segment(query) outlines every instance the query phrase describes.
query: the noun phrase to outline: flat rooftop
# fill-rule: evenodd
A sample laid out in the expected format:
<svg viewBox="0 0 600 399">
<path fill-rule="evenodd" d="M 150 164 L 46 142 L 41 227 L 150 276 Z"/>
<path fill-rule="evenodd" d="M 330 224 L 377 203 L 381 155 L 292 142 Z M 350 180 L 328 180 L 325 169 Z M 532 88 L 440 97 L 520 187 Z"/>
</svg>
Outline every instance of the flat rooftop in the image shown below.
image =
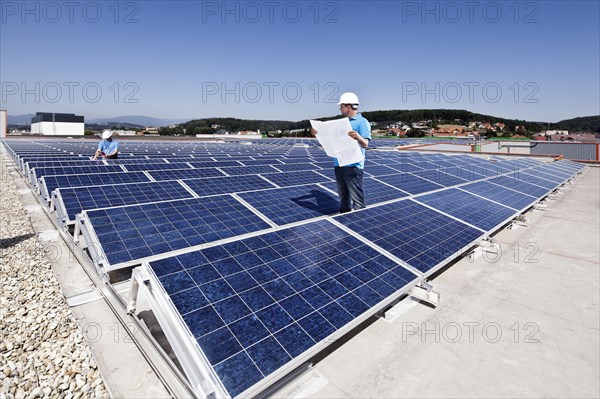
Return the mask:
<svg viewBox="0 0 600 399">
<path fill-rule="evenodd" d="M 442 270 L 432 281 L 442 300 L 435 308 L 407 297 L 380 317 L 373 317 L 313 359 L 313 366 L 268 395 L 277 398 L 447 397 L 597 397 L 600 390 L 600 283 L 600 168 L 590 167 L 584 175 L 553 198 L 547 199 L 539 210 L 530 210 L 518 228 L 501 230 L 493 236 L 496 246 L 489 248 L 475 259 L 466 256 Z M 110 290 L 90 272 L 94 269 L 80 256 L 64 256 L 52 260 L 53 270 L 92 350 L 107 388 L 113 397 L 190 397 L 189 391 L 180 380 L 181 374 L 171 366 L 177 363 L 150 311 L 142 308 L 136 317 L 126 315 L 123 305 L 129 296 L 127 279 L 112 286 L 121 299 L 110 298 Z M 77 254 L 77 248 L 67 245 L 46 213 L 16 173 L 11 173 L 36 230 L 45 243 Z M 162 350 L 154 344 L 149 334 L 162 344 Z M 98 329 L 100 335 L 91 335 L 90 326 Z"/>
</svg>

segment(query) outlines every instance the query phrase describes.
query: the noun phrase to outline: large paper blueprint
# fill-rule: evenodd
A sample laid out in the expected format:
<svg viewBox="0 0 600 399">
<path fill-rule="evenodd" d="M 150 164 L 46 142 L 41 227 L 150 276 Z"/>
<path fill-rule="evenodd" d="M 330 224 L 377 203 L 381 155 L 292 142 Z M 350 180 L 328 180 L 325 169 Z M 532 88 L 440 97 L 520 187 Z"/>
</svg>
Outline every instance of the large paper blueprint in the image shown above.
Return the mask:
<svg viewBox="0 0 600 399">
<path fill-rule="evenodd" d="M 318 133 L 316 137 L 328 156 L 337 158 L 339 165 L 343 166 L 362 161 L 364 156 L 357 141 L 347 135 L 352 129 L 350 122 L 348 118 L 339 119 L 323 122 L 322 121 L 310 120 L 311 125 Z"/>
</svg>

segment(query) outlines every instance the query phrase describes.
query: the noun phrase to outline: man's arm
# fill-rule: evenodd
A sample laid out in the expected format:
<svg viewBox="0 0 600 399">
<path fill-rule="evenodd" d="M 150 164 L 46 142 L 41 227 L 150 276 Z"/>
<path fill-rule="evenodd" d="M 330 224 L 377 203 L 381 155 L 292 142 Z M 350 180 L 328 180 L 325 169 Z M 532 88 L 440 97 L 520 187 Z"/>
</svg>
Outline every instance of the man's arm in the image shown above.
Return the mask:
<svg viewBox="0 0 600 399">
<path fill-rule="evenodd" d="M 357 132 L 353 130 L 351 131 L 350 131 L 348 135 L 352 138 L 357 141 L 362 148 L 367 148 L 369 143 L 369 140 L 364 138 Z"/>
</svg>

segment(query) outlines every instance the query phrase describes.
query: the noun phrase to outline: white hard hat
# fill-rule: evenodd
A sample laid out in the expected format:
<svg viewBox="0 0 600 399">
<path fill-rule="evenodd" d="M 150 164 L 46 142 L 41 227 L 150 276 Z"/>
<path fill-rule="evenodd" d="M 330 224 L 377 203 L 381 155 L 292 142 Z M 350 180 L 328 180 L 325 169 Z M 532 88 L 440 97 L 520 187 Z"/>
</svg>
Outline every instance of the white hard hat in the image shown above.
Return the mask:
<svg viewBox="0 0 600 399">
<path fill-rule="evenodd" d="M 356 94 L 351 92 L 346 92 L 341 95 L 338 104 L 354 104 L 358 105 L 360 103 Z"/>
<path fill-rule="evenodd" d="M 113 132 L 109 130 L 105 130 L 102 134 L 102 139 L 107 139 L 111 137 L 113 133 Z"/>
</svg>

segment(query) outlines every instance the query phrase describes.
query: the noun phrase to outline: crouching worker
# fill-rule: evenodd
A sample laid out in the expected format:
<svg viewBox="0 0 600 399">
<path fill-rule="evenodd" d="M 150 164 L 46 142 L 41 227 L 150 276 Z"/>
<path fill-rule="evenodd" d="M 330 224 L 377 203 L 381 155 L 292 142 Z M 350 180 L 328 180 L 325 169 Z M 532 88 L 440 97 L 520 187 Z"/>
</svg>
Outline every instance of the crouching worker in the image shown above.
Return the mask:
<svg viewBox="0 0 600 399">
<path fill-rule="evenodd" d="M 93 158 L 95 160 L 99 158 L 116 159 L 118 155 L 119 142 L 113 139 L 113 131 L 105 130 L 102 135 L 102 141 L 99 143 L 98 148 Z"/>
</svg>

